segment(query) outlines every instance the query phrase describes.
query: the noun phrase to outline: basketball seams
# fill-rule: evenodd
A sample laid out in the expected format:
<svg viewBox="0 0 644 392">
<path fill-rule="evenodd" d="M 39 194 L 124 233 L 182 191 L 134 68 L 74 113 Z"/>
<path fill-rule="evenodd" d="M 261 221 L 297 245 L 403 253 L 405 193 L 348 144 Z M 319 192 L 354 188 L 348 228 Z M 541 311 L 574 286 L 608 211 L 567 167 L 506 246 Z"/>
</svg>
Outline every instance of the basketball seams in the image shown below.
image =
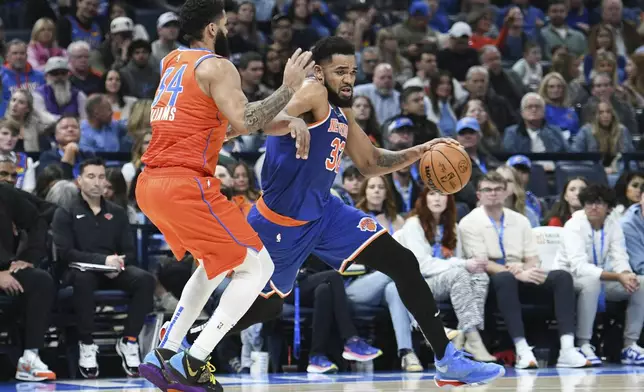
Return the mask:
<svg viewBox="0 0 644 392">
<path fill-rule="evenodd" d="M 456 167 L 455 168 L 451 161 L 442 151 L 438 150 L 435 150 L 442 155 L 447 162 L 448 163 L 449 163 L 452 168 L 454 172 L 454 173 L 459 180 L 460 185 L 461 189 L 464 187 L 463 183 L 458 173 L 458 171 Z"/>
<path fill-rule="evenodd" d="M 463 158 L 467 161 L 465 162 L 469 162 L 469 169 L 470 175 L 467 181 L 463 181 L 461 180 L 462 185 L 463 183 L 463 182 L 467 183 L 470 180 L 472 172 L 472 163 L 470 158 L 462 149 L 458 148 L 453 148 L 452 146 L 452 149 L 456 151 L 463 156 Z M 458 171 L 457 174 L 459 177 L 460 178 L 461 176 Z"/>
</svg>

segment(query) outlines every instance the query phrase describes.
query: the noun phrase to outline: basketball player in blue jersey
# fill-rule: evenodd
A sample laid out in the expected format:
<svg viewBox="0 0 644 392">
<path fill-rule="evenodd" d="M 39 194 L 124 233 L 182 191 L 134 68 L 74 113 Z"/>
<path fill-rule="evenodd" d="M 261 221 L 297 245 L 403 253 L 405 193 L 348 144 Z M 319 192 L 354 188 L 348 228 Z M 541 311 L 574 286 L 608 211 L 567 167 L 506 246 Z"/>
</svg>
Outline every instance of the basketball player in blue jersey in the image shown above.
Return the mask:
<svg viewBox="0 0 644 392">
<path fill-rule="evenodd" d="M 436 139 L 424 144 L 397 152 L 376 148 L 357 123 L 351 109 L 353 90 L 357 68 L 353 44 L 339 37 L 321 39 L 313 48 L 314 74 L 292 98 L 284 110 L 289 116 L 299 116 L 309 123 L 310 143 L 308 157 L 296 158 L 296 146 L 291 136 L 267 137 L 266 154 L 261 176 L 263 194 L 249 214 L 248 219 L 269 252 L 275 265 L 274 274 L 262 294 L 263 298 L 285 297 L 291 292 L 298 270 L 309 255 L 313 254 L 341 273 L 354 262 L 385 273 L 395 282 L 401 298 L 407 308 L 414 316 L 434 351 L 437 371 L 435 378 L 437 385 L 484 384 L 504 374 L 503 366 L 472 361 L 455 349 L 446 336 L 432 292 L 421 275 L 418 262 L 413 253 L 401 245 L 369 215 L 345 204 L 338 198 L 331 195 L 330 190 L 339 170 L 342 154 L 346 152 L 363 175 L 367 177 L 387 174 L 413 164 L 435 143 L 457 143 L 449 139 Z M 254 305 L 246 316 L 252 316 Z"/>
</svg>

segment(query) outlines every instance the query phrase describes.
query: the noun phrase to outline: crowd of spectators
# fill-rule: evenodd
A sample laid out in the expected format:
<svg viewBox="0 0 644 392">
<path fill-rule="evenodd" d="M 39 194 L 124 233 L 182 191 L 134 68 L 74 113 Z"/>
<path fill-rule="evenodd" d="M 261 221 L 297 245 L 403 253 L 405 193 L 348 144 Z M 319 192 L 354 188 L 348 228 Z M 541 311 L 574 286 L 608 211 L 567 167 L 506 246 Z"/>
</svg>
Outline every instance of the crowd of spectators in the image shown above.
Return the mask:
<svg viewBox="0 0 644 392">
<path fill-rule="evenodd" d="M 644 366 L 644 349 L 637 344 L 644 322 L 644 172 L 623 162 L 622 155 L 638 149 L 644 122 L 644 32 L 641 1 L 521 0 L 435 0 L 346 2 L 314 0 L 226 0 L 228 44 L 217 48 L 237 66 L 248 101 L 262 100 L 281 84 L 284 63 L 296 48 L 310 48 L 319 38 L 337 34 L 355 45 L 357 75 L 353 106 L 357 121 L 375 145 L 397 151 L 439 137 L 453 137 L 461 143 L 473 162 L 471 183 L 455 195 L 440 195 L 424 189 L 415 165 L 387 176 L 365 179 L 345 156 L 332 192 L 346 202 L 373 215 L 395 238 L 413 251 L 437 300 L 450 302 L 458 320 L 457 330 L 445 329 L 450 338 L 480 361 L 497 361 L 482 332 L 487 300 L 496 302 L 514 345 L 518 369 L 538 366 L 521 319 L 521 304 L 553 299 L 560 337 L 559 366 L 578 367 L 601 364 L 601 358 L 590 343 L 595 316 L 610 301 L 628 301 L 621 362 Z M 138 209 L 133 195 L 143 156 L 151 137 L 150 110 L 160 78 L 159 60 L 181 45 L 177 1 L 152 1 L 159 10 L 155 27 L 136 23 L 137 9 L 144 1 L 102 0 L 30 0 L 26 18 L 33 26 L 29 40 L 5 39 L 13 33 L 0 22 L 1 89 L 0 114 L 0 202 L 0 288 L 6 296 L 25 298 L 25 350 L 17 365 L 16 378 L 32 381 L 57 377 L 39 357 L 57 288 L 73 286 L 72 303 L 77 320 L 80 373 L 88 379 L 99 375 L 92 291 L 105 288 L 125 291 L 130 299 L 122 338 L 115 343 L 127 375 L 136 375 L 140 357 L 138 340 L 146 314 L 156 309 L 171 315 L 195 261 L 160 261 L 152 272 L 141 268 L 131 226 L 151 224 Z M 298 278 L 307 288 L 305 303 L 327 317 L 314 318 L 313 330 L 330 331 L 347 343 L 358 338 L 349 311 L 362 306 L 386 306 L 390 312 L 402 370 L 419 372 L 424 366 L 413 349 L 411 319 L 390 279 L 377 272 L 354 268 L 342 277 L 310 258 Z M 216 173 L 225 194 L 246 213 L 260 195 L 265 136 L 242 136 L 223 145 Z M 524 153 L 599 152 L 606 181 L 598 183 L 583 177 L 569 178 L 559 193 L 537 198 L 530 188 L 530 176 L 537 168 L 552 176 L 559 162 L 530 160 Z M 242 332 L 242 349 L 220 360 L 230 372 L 249 370 L 251 350 L 261 350 L 261 324 Z M 554 260 L 540 260 L 531 229 L 541 226 L 562 226 L 562 243 Z M 317 333 L 309 353 L 309 372 L 337 371 L 324 336 Z M 73 267 L 75 262 L 112 266 L 117 272 L 104 273 Z M 56 259 L 55 267 L 45 270 L 44 259 Z M 49 229 L 55 251 L 48 250 Z"/>
</svg>

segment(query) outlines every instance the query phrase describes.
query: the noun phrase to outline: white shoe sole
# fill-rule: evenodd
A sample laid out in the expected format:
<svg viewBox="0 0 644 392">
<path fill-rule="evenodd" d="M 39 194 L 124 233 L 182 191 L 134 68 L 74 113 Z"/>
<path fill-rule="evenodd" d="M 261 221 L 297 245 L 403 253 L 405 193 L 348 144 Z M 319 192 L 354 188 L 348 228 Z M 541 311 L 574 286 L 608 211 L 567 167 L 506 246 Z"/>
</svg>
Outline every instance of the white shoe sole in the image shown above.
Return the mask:
<svg viewBox="0 0 644 392">
<path fill-rule="evenodd" d="M 360 356 L 352 352 L 350 352 L 344 351 L 342 355 L 344 359 L 349 361 L 364 362 L 372 360 L 382 355 L 382 351 L 379 351 L 378 353 L 367 356 Z"/>
<path fill-rule="evenodd" d="M 119 345 L 118 341 L 115 346 L 117 354 L 118 354 L 122 361 L 122 367 L 128 377 L 137 377 L 139 376 L 138 371 L 138 366 L 135 367 L 136 370 L 137 368 L 137 372 L 133 372 L 128 368 L 125 357 L 121 351 Z"/>
<path fill-rule="evenodd" d="M 35 376 L 30 373 L 17 371 L 15 377 L 15 379 L 22 381 L 31 382 L 36 382 L 43 381 L 49 379 L 46 377 L 39 377 Z"/>
<path fill-rule="evenodd" d="M 559 363 L 559 361 L 556 365 L 557 368 L 583 368 L 590 367 L 593 365 L 592 364 L 589 360 L 585 360 L 587 361 L 583 364 L 579 364 Z"/>
</svg>

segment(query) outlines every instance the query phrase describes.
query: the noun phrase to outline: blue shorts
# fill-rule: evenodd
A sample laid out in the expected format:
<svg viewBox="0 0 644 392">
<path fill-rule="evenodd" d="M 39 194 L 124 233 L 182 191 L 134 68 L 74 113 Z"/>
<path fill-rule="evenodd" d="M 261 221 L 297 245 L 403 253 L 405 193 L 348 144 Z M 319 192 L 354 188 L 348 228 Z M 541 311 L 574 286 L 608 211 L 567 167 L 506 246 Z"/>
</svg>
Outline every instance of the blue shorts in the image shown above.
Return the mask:
<svg viewBox="0 0 644 392">
<path fill-rule="evenodd" d="M 374 218 L 361 211 L 346 205 L 336 197 L 332 197 L 324 210 L 323 216 L 316 220 L 296 226 L 285 223 L 291 218 L 283 217 L 267 209 L 262 199 L 251 210 L 248 216 L 248 222 L 259 235 L 262 242 L 269 253 L 275 266 L 273 276 L 262 293 L 265 298 L 276 293 L 284 298 L 291 292 L 297 275 L 302 265 L 311 253 L 339 272 L 344 272 L 364 248 L 379 236 L 387 232 Z M 260 203 L 264 204 L 258 209 Z M 279 221 L 283 224 L 274 223 Z"/>
</svg>

